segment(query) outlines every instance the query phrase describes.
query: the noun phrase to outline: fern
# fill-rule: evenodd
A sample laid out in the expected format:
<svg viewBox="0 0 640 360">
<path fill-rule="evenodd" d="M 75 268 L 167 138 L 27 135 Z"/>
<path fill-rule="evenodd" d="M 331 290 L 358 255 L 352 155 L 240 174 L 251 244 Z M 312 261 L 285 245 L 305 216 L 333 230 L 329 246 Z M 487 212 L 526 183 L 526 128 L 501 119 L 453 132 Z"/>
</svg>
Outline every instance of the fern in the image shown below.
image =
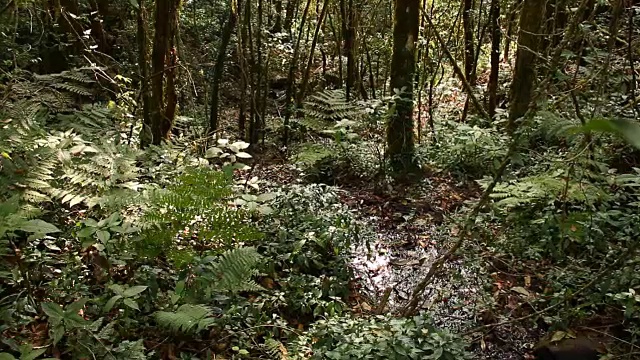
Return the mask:
<svg viewBox="0 0 640 360">
<path fill-rule="evenodd" d="M 604 199 L 607 195 L 602 189 L 586 181 L 566 180 L 562 171 L 555 171 L 557 172 L 525 177 L 520 179 L 496 185 L 491 197 L 498 200 L 495 204 L 498 208 L 507 209 L 515 207 L 528 205 L 543 204 L 550 201 L 561 200 L 571 202 L 591 202 Z M 486 188 L 488 181 L 480 181 L 479 183 Z"/>
<path fill-rule="evenodd" d="M 228 200 L 232 193 L 230 177 L 221 172 L 205 169 L 192 168 L 187 170 L 164 189 L 154 191 L 151 197 L 151 203 L 141 220 L 141 225 L 144 229 L 143 234 L 143 240 L 140 244 L 147 256 L 157 256 L 161 254 L 177 254 L 176 234 L 180 231 L 183 237 L 198 236 L 200 243 L 208 249 L 227 248 L 239 242 L 246 242 L 257 238 L 261 235 L 253 228 L 246 224 L 247 214 L 227 205 Z"/>
<path fill-rule="evenodd" d="M 210 263 L 205 266 L 206 270 L 203 278 L 209 282 L 209 286 L 211 290 L 221 292 L 229 292 L 234 293 L 242 291 L 257 291 L 264 290 L 251 278 L 257 274 L 256 266 L 260 263 L 261 257 L 254 248 L 240 248 L 227 251 L 221 255 L 217 262 L 210 258 L 203 260 Z"/>
<path fill-rule="evenodd" d="M 308 116 L 319 120 L 332 121 L 338 121 L 345 119 L 355 120 L 361 117 L 365 114 L 363 108 L 354 103 L 346 101 L 346 96 L 343 90 L 326 90 L 312 96 L 305 102 L 304 113 Z"/>
<path fill-rule="evenodd" d="M 194 305 L 186 304 L 181 306 L 180 306 L 176 312 L 159 311 L 155 313 L 156 320 L 160 326 L 170 329 L 171 331 L 183 333 L 187 334 L 198 333 L 206 329 L 215 323 L 215 318 L 212 317 L 213 311 L 204 305 Z"/>
</svg>

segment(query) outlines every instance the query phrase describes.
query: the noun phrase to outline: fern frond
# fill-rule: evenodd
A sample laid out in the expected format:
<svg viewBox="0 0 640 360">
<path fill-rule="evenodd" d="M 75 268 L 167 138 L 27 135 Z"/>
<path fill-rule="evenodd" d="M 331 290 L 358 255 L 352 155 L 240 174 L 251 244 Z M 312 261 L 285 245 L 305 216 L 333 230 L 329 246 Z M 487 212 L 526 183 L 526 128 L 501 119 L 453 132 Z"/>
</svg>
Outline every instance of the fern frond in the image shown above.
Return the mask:
<svg viewBox="0 0 640 360">
<path fill-rule="evenodd" d="M 205 306 L 201 305 L 196 305 L 187 304 L 180 306 L 176 312 L 159 311 L 155 313 L 156 320 L 161 327 L 165 327 L 175 332 L 179 332 L 187 334 L 192 333 L 198 333 L 206 329 L 215 322 L 215 318 L 212 317 L 213 313 L 212 310 Z"/>
</svg>

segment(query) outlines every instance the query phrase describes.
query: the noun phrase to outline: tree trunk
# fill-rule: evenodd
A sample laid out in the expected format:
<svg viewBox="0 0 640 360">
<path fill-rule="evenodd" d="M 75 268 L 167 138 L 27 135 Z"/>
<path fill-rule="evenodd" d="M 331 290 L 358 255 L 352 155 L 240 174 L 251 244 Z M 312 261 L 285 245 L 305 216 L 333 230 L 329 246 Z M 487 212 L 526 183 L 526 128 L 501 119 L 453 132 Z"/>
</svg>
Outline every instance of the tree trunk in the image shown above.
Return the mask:
<svg viewBox="0 0 640 360">
<path fill-rule="evenodd" d="M 147 28 L 147 24 L 145 4 L 145 0 L 138 0 L 137 29 L 138 53 L 138 64 L 140 75 L 140 87 L 142 103 L 143 117 L 143 127 L 140 136 L 140 144 L 142 148 L 145 148 L 152 143 L 150 107 L 151 103 L 149 88 L 149 62 L 148 49 Z"/>
<path fill-rule="evenodd" d="M 533 88 L 535 80 L 536 54 L 541 37 L 539 33 L 544 18 L 545 0 L 525 0 L 521 13 L 520 22 L 520 29 L 518 37 L 518 46 L 516 54 L 516 60 L 515 71 L 511 87 L 511 101 L 509 117 L 507 128 L 508 132 L 511 133 L 516 129 L 516 121 L 525 115 L 529 107 L 533 94 Z"/>
<path fill-rule="evenodd" d="M 355 85 L 357 68 L 356 70 L 355 47 L 356 36 L 355 21 L 355 13 L 353 4 L 353 0 L 348 0 L 347 16 L 346 21 L 346 31 L 344 34 L 344 41 L 347 60 L 346 98 L 349 102 Z"/>
<path fill-rule="evenodd" d="M 285 17 L 283 25 L 283 31 L 284 29 L 287 33 L 291 34 L 292 27 L 295 11 L 298 6 L 299 0 L 289 0 L 286 7 L 285 13 Z"/>
<path fill-rule="evenodd" d="M 464 36 L 464 62 L 465 76 L 470 85 L 475 85 L 474 72 L 474 57 L 475 53 L 474 48 L 474 37 L 473 28 L 471 20 L 471 12 L 473 9 L 473 4 L 472 0 L 463 0 L 463 12 L 462 16 Z"/>
<path fill-rule="evenodd" d="M 492 45 L 490 58 L 491 68 L 488 86 L 489 100 L 488 112 L 492 119 L 495 115 L 495 110 L 497 106 L 497 94 L 499 74 L 500 55 L 501 33 L 499 20 L 500 16 L 500 0 L 492 0 L 491 3 L 490 14 Z"/>
<path fill-rule="evenodd" d="M 229 8 L 229 15 L 222 34 L 221 43 L 219 47 L 215 65 L 213 70 L 211 96 L 211 105 L 209 127 L 209 133 L 212 134 L 216 132 L 218 128 L 219 92 L 219 87 L 223 73 L 227 50 L 234 27 L 235 28 L 237 20 L 237 15 L 236 10 L 233 5 L 233 1 L 230 1 Z M 248 2 L 246 6 L 251 6 Z"/>
<path fill-rule="evenodd" d="M 308 60 L 306 68 L 303 77 L 302 82 L 296 104 L 298 108 L 302 108 L 302 102 L 304 99 L 305 94 L 309 79 L 315 51 L 315 47 L 316 48 L 320 30 L 323 24 L 325 15 L 328 7 L 329 0 L 324 0 L 322 7 L 316 26 Z"/>
<path fill-rule="evenodd" d="M 395 0 L 393 36 L 393 51 L 391 65 L 391 89 L 395 93 L 391 116 L 389 120 L 387 131 L 387 151 L 392 168 L 396 173 L 405 174 L 415 171 L 417 167 L 414 159 L 413 106 L 413 82 L 415 73 L 416 49 L 419 27 L 419 0 Z"/>
<path fill-rule="evenodd" d="M 274 16 L 275 18 L 273 27 L 271 28 L 271 32 L 273 33 L 277 33 L 281 32 L 283 27 L 282 22 L 282 0 L 275 0 L 274 3 Z"/>
<path fill-rule="evenodd" d="M 307 2 L 302 15 L 293 55 L 290 64 L 287 85 L 285 104 L 284 130 L 283 141 L 284 148 L 288 146 L 289 128 L 289 122 L 293 111 L 292 106 L 292 101 L 294 89 L 295 75 L 300 48 L 300 44 L 307 16 L 312 0 L 307 0 Z"/>
<path fill-rule="evenodd" d="M 151 60 L 152 67 L 151 82 L 151 88 L 152 92 L 151 101 L 151 144 L 158 145 L 168 138 L 171 128 L 173 119 L 167 117 L 164 101 L 165 93 L 164 93 L 166 65 L 169 57 L 172 31 L 172 24 L 173 20 L 177 15 L 179 4 L 179 0 L 157 0 L 155 14 L 155 27 L 154 42 Z"/>
</svg>

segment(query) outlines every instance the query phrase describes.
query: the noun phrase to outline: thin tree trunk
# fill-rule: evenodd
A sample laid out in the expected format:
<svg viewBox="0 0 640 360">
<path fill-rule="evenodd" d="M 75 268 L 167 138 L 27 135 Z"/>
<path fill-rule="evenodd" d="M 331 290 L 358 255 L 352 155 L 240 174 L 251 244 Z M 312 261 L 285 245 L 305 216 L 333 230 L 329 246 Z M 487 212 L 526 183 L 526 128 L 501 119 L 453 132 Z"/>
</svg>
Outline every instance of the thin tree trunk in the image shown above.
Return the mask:
<svg viewBox="0 0 640 360">
<path fill-rule="evenodd" d="M 492 119 L 495 115 L 495 111 L 497 106 L 497 94 L 499 74 L 500 56 L 501 32 L 499 20 L 500 16 L 500 0 L 492 0 L 491 3 L 490 15 L 492 44 L 490 58 L 491 68 L 488 86 L 489 100 L 488 112 Z"/>
<path fill-rule="evenodd" d="M 307 2 L 302 15 L 301 21 L 294 51 L 290 64 L 288 78 L 286 94 L 285 105 L 284 131 L 283 138 L 283 144 L 285 148 L 288 146 L 289 136 L 289 123 L 293 111 L 292 106 L 292 101 L 294 89 L 295 75 L 300 48 L 300 44 L 302 37 L 307 16 L 312 0 L 307 0 Z"/>
<path fill-rule="evenodd" d="M 292 27 L 295 11 L 298 6 L 299 0 L 288 0 L 285 13 L 285 17 L 283 25 L 283 29 L 289 34 L 291 34 Z"/>
<path fill-rule="evenodd" d="M 223 73 L 227 50 L 234 27 L 235 28 L 237 21 L 237 15 L 236 10 L 233 6 L 233 1 L 230 1 L 229 8 L 229 15 L 222 34 L 221 43 L 219 47 L 215 65 L 213 71 L 211 93 L 211 99 L 209 129 L 209 133 L 213 134 L 217 131 L 219 123 L 219 117 L 218 113 L 219 107 L 219 87 Z M 250 6 L 248 2 L 246 6 Z"/>
<path fill-rule="evenodd" d="M 298 108 L 302 108 L 302 102 L 304 99 L 305 94 L 308 84 L 315 51 L 315 47 L 316 48 L 320 30 L 324 22 L 324 18 L 328 7 L 329 0 L 324 0 L 322 7 L 316 26 L 313 39 L 307 64 L 303 77 L 302 82 L 296 104 Z"/>
<path fill-rule="evenodd" d="M 262 52 L 262 35 L 263 13 L 263 0 L 257 0 L 258 4 L 257 15 L 258 19 L 257 24 L 258 29 L 256 32 L 256 54 L 257 60 L 254 72 L 257 77 L 257 85 L 254 100 L 256 108 L 253 115 L 252 124 L 254 124 L 251 134 L 250 142 L 252 145 L 257 143 L 261 133 L 264 129 L 264 120 L 262 117 L 262 93 L 264 74 Z"/>
<path fill-rule="evenodd" d="M 472 0 L 463 0 L 463 14 L 462 14 L 464 38 L 464 62 L 465 76 L 470 85 L 475 85 L 474 70 L 474 57 L 475 53 L 474 48 L 474 36 L 471 18 L 471 12 L 473 9 L 473 4 Z"/>
<path fill-rule="evenodd" d="M 357 69 L 356 70 L 355 47 L 356 38 L 355 19 L 355 13 L 353 4 L 353 0 L 348 0 L 347 16 L 346 23 L 346 31 L 344 35 L 345 50 L 347 59 L 347 68 L 346 91 L 346 99 L 347 101 L 351 100 L 351 96 L 355 86 Z"/>
<path fill-rule="evenodd" d="M 396 94 L 393 104 L 393 111 L 387 127 L 387 150 L 391 166 L 394 171 L 401 174 L 407 174 L 418 169 L 414 159 L 413 84 L 415 75 L 416 49 L 419 27 L 419 0 L 395 0 L 394 14 L 395 18 L 393 30 L 393 52 L 391 64 L 391 88 Z"/>
<path fill-rule="evenodd" d="M 151 122 L 151 112 L 150 108 L 151 102 L 149 90 L 149 61 L 148 50 L 147 27 L 145 0 L 138 0 L 137 29 L 138 51 L 138 65 L 141 83 L 140 87 L 142 103 L 143 125 L 140 135 L 140 144 L 143 149 L 147 147 L 152 143 Z"/>
<path fill-rule="evenodd" d="M 535 71 L 538 46 L 540 42 L 540 31 L 544 16 L 544 0 L 525 0 L 521 13 L 520 22 L 520 29 L 518 37 L 518 47 L 516 55 L 516 62 L 515 71 L 511 87 L 511 103 L 507 128 L 508 133 L 513 133 L 517 126 L 516 122 L 526 114 L 533 96 L 533 90 L 535 79 Z"/>
<path fill-rule="evenodd" d="M 152 67 L 151 84 L 152 95 L 151 98 L 151 144 L 158 145 L 168 138 L 172 125 L 172 119 L 167 116 L 164 100 L 165 74 L 167 61 L 170 51 L 173 18 L 176 17 L 179 5 L 179 0 L 156 0 L 154 43 L 151 60 Z"/>
<path fill-rule="evenodd" d="M 275 0 L 274 2 L 274 6 L 275 18 L 273 27 L 271 28 L 271 32 L 273 33 L 277 33 L 281 32 L 283 27 L 282 20 L 282 0 Z"/>
</svg>

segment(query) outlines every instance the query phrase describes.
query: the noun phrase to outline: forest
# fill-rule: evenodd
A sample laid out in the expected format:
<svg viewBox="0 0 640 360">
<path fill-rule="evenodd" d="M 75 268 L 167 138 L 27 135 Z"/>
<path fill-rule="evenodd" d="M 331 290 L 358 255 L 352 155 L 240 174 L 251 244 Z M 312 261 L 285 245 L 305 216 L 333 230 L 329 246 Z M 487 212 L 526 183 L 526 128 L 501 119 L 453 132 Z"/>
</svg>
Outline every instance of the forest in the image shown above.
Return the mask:
<svg viewBox="0 0 640 360">
<path fill-rule="evenodd" d="M 640 64 L 640 0 L 0 0 L 0 360 L 90 359 L 444 359 L 551 360 L 640 359 Z"/>
</svg>

